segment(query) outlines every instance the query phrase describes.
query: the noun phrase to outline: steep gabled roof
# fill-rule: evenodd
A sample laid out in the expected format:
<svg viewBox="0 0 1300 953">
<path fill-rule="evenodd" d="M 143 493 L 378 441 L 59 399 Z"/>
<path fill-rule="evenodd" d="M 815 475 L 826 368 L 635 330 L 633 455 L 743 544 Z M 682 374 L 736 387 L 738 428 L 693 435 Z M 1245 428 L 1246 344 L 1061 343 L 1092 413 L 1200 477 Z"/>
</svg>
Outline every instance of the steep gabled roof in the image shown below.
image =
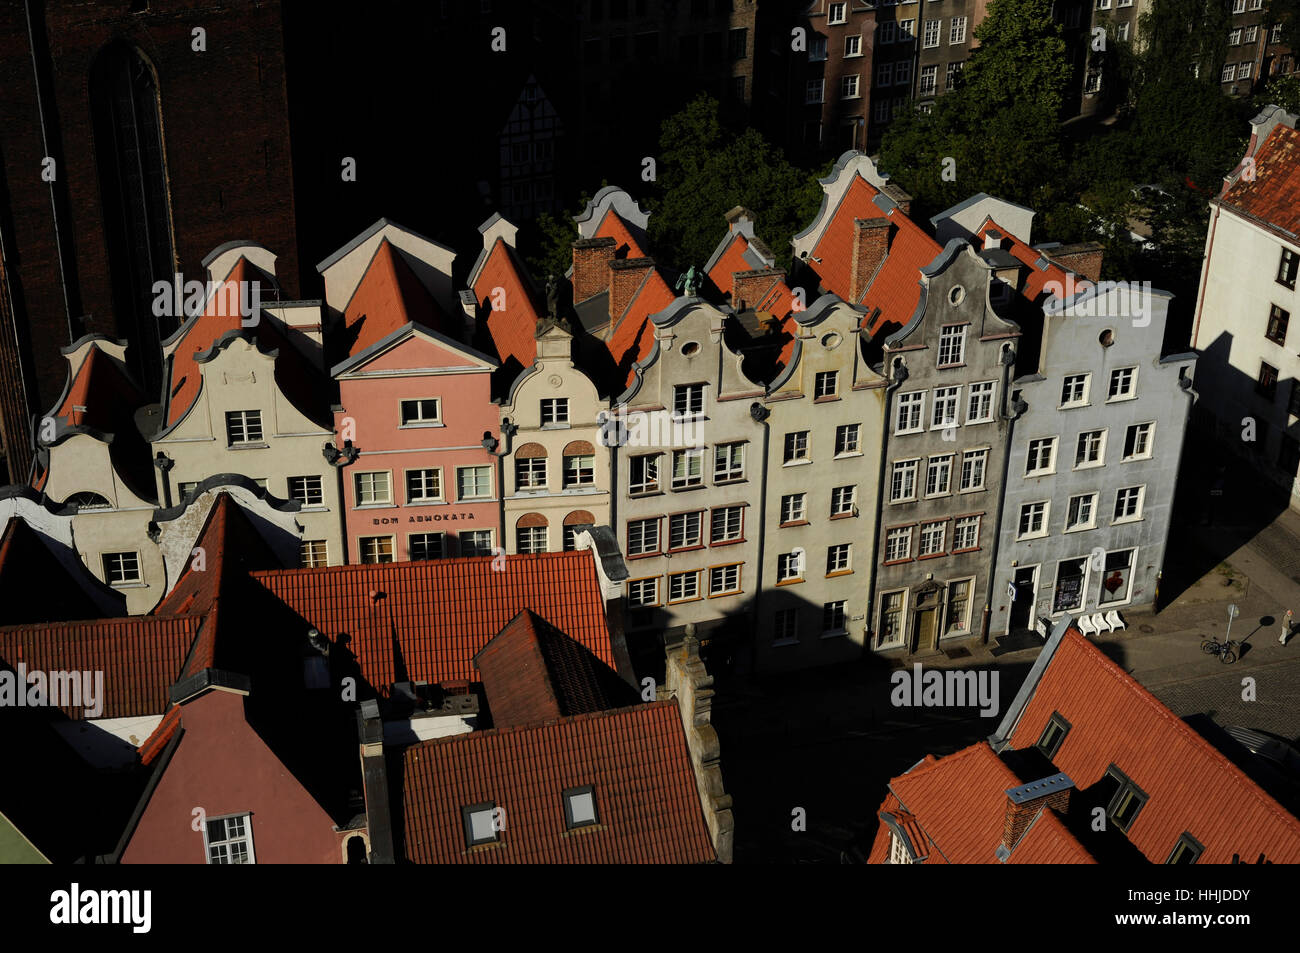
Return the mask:
<svg viewBox="0 0 1300 953">
<path fill-rule="evenodd" d="M 1019 293 L 1031 303 L 1037 303 L 1041 295 L 1055 296 L 1053 291 L 1046 286 L 1050 283 L 1056 283 L 1057 287 L 1064 288 L 1068 271 L 1050 260 L 1039 252 L 1017 238 L 991 218 L 987 218 L 976 234 L 978 250 L 982 245 L 989 231 L 998 231 L 1002 237 L 1001 247 L 1026 267 L 1027 272 Z"/>
<path fill-rule="evenodd" d="M 603 597 L 591 554 L 585 551 L 505 556 L 503 568 L 495 569 L 493 557 L 475 557 L 387 564 L 366 564 L 315 569 L 254 572 L 250 577 L 303 621 L 355 656 L 361 677 L 380 695 L 387 695 L 392 682 L 476 680 L 473 656 L 520 612 L 527 608 L 583 645 L 608 666 L 616 663 L 605 619 Z"/>
<path fill-rule="evenodd" d="M 903 826 L 921 854 L 929 854 L 926 863 L 974 864 L 997 863 L 996 852 L 1003 839 L 1008 790 L 1021 786 L 1021 780 L 992 750 L 987 742 L 981 742 L 939 760 L 930 755 L 919 765 L 890 781 L 890 793 L 882 804 L 879 813 L 892 815 L 896 823 Z M 1052 810 L 1044 808 L 1010 853 L 1006 863 L 1095 863 L 1093 859 Z M 869 861 L 884 864 L 890 849 L 888 824 L 879 825 Z"/>
<path fill-rule="evenodd" d="M 1009 711 L 1004 726 L 1015 725 L 1008 736 L 1013 749 L 1035 746 L 1052 714 L 1057 711 L 1071 726 L 1052 762 L 1081 788 L 1091 787 L 1114 765 L 1149 797 L 1129 829 L 1128 838 L 1152 863 L 1165 863 L 1182 833 L 1188 832 L 1206 848 L 1198 863 L 1230 863 L 1234 853 L 1251 862 L 1261 853 L 1273 863 L 1300 863 L 1300 823 L 1219 751 L 1093 645 L 1072 626 L 1059 640 L 1051 639 L 1042 652 L 1048 659 L 1036 683 L 1031 683 L 1026 703 Z M 1206 810 L 1206 805 L 1232 805 L 1227 811 Z"/>
<path fill-rule="evenodd" d="M 85 357 L 72 377 L 62 401 L 51 415 L 68 427 L 88 427 L 102 432 L 125 435 L 133 431 L 132 416 L 135 410 L 147 402 L 146 396 L 134 382 L 123 365 L 104 350 L 92 343 Z"/>
<path fill-rule="evenodd" d="M 540 312 L 533 301 L 527 274 L 514 249 L 499 237 L 486 257 L 473 288 L 475 299 L 479 304 L 487 303 L 484 320 L 498 360 L 505 366 L 513 358 L 521 369 L 530 367 L 537 357 L 536 330 Z M 504 290 L 504 309 L 499 311 L 492 308 L 493 291 L 497 288 Z"/>
<path fill-rule="evenodd" d="M 420 280 L 402 254 L 385 238 L 379 244 L 372 259 L 343 312 L 344 325 L 340 333 L 342 348 L 339 359 L 356 357 L 408 325 L 413 324 L 446 334 L 454 335 L 455 331 L 429 291 Z"/>
<path fill-rule="evenodd" d="M 87 571 L 84 581 L 77 579 L 41 540 L 40 535 L 16 514 L 8 522 L 0 539 L 0 604 L 6 607 L 6 622 L 13 624 L 26 624 L 100 617 L 103 613 L 82 587 L 93 579 Z M 57 598 L 37 598 L 34 593 L 58 593 Z"/>
<path fill-rule="evenodd" d="M 1254 177 L 1249 182 L 1244 175 L 1238 178 L 1216 202 L 1254 221 L 1268 225 L 1290 236 L 1293 241 L 1300 241 L 1300 132 L 1284 124 L 1276 125 L 1254 156 Z"/>
<path fill-rule="evenodd" d="M 677 297 L 657 268 L 651 270 L 622 317 L 613 314 L 610 319 L 616 323 L 607 343 L 618 368 L 618 381 L 626 386 L 631 386 L 635 379 L 634 365 L 648 356 L 654 348 L 654 330 L 650 316 L 668 307 Z"/>
<path fill-rule="evenodd" d="M 632 259 L 646 257 L 646 253 L 626 221 L 611 207 L 606 212 L 592 237 L 605 238 L 613 238 L 616 243 L 616 257 Z"/>
<path fill-rule="evenodd" d="M 416 744 L 390 756 L 390 781 L 398 856 L 416 863 L 707 863 L 716 859 L 703 814 L 676 699 L 508 729 L 484 731 Z M 504 827 L 498 845 L 467 851 L 462 808 L 489 802 L 504 811 Z M 563 795 L 567 789 L 591 785 L 599 824 L 571 832 L 567 828 Z"/>
</svg>

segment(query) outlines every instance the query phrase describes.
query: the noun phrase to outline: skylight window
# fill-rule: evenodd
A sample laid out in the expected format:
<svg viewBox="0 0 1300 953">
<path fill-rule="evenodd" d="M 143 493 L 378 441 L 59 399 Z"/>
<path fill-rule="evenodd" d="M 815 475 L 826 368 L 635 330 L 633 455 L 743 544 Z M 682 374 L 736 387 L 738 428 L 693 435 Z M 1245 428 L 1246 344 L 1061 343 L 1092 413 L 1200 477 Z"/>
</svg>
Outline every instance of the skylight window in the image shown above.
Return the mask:
<svg viewBox="0 0 1300 953">
<path fill-rule="evenodd" d="M 587 827 L 595 826 L 599 823 L 594 795 L 594 788 L 590 785 L 567 789 L 563 794 L 566 826 L 569 830 Z"/>
<path fill-rule="evenodd" d="M 462 816 L 467 847 L 473 847 L 485 844 L 499 842 L 504 812 L 499 812 L 494 802 L 483 802 L 478 804 L 462 807 Z"/>
</svg>

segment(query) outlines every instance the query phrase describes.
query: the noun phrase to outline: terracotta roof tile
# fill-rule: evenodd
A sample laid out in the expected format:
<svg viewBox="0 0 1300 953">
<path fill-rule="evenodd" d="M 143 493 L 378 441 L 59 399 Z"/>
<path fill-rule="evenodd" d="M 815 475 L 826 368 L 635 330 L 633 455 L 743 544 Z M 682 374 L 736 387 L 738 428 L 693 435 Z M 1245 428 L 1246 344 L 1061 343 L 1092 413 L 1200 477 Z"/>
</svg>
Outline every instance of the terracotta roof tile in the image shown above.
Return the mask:
<svg viewBox="0 0 1300 953">
<path fill-rule="evenodd" d="M 400 772 L 401 782 L 390 781 L 390 787 L 401 800 L 395 806 L 394 828 L 403 843 L 398 854 L 415 863 L 706 863 L 716 859 L 704 819 L 677 702 L 672 700 L 500 731 L 483 731 L 414 745 L 393 756 L 391 774 Z M 500 843 L 467 850 L 461 808 L 489 801 L 504 810 Z M 567 832 L 562 794 L 567 788 L 592 785 L 599 825 Z"/>
<path fill-rule="evenodd" d="M 62 620 L 98 618 L 102 613 L 83 587 L 83 581 L 76 578 L 41 540 L 39 534 L 20 517 L 12 516 L 0 537 L 0 605 L 6 606 L 6 621 L 11 624 L 30 624 Z M 33 592 L 58 593 L 58 598 L 33 598 Z M 85 573 L 85 581 L 90 582 L 89 573 Z"/>
<path fill-rule="evenodd" d="M 93 343 L 71 382 L 64 400 L 52 415 L 71 427 L 84 426 L 115 434 L 130 434 L 134 429 L 132 414 L 148 400 L 118 361 Z"/>
<path fill-rule="evenodd" d="M 608 346 L 622 374 L 623 382 L 629 387 L 635 379 L 634 365 L 649 355 L 654 345 L 654 326 L 648 317 L 666 308 L 676 299 L 675 293 L 663 278 L 657 269 L 653 269 L 630 304 L 627 311 L 610 336 Z"/>
<path fill-rule="evenodd" d="M 341 334 L 347 356 L 353 357 L 409 324 L 413 323 L 448 334 L 447 320 L 435 302 L 433 296 L 420 280 L 402 255 L 386 238 L 380 243 L 365 273 L 344 310 L 344 327 Z"/>
<path fill-rule="evenodd" d="M 606 213 L 601 223 L 592 237 L 605 238 L 614 238 L 616 243 L 616 257 L 632 259 L 646 257 L 646 253 L 633 235 L 626 222 L 611 208 Z"/>
<path fill-rule="evenodd" d="M 536 330 L 540 313 L 533 303 L 526 274 L 509 245 L 499 237 L 484 263 L 473 289 L 477 301 L 481 304 L 487 302 L 485 322 L 499 360 L 504 365 L 513 357 L 522 368 L 530 367 L 536 359 Z M 492 310 L 491 301 L 495 287 L 503 289 L 505 309 L 500 311 Z"/>
<path fill-rule="evenodd" d="M 1240 177 L 1219 201 L 1224 205 L 1258 221 L 1270 224 L 1294 237 L 1300 237 L 1300 132 L 1283 125 L 1277 125 L 1254 154 L 1255 170 L 1253 182 Z"/>
<path fill-rule="evenodd" d="M 748 240 L 741 234 L 733 234 L 727 248 L 708 274 L 716 287 L 724 294 L 734 294 L 734 283 L 733 276 L 735 272 L 753 270 L 751 265 L 743 256 L 749 245 Z"/>
<path fill-rule="evenodd" d="M 1028 269 L 1020 292 L 1029 302 L 1036 302 L 1043 293 L 1054 296 L 1045 286 L 1051 281 L 1064 288 L 1068 271 L 1059 265 L 1049 260 L 1039 252 L 1013 236 L 1008 230 L 998 225 L 992 218 L 988 218 L 976 234 L 978 248 L 982 247 L 984 239 L 990 230 L 997 230 L 1003 237 L 1003 248 L 1024 265 Z M 1042 268 L 1038 267 L 1040 262 L 1046 265 Z"/>
<path fill-rule="evenodd" d="M 181 707 L 174 703 L 167 711 L 153 732 L 141 745 L 138 750 L 141 762 L 144 766 L 148 766 L 160 755 L 177 731 L 181 726 Z"/>
</svg>

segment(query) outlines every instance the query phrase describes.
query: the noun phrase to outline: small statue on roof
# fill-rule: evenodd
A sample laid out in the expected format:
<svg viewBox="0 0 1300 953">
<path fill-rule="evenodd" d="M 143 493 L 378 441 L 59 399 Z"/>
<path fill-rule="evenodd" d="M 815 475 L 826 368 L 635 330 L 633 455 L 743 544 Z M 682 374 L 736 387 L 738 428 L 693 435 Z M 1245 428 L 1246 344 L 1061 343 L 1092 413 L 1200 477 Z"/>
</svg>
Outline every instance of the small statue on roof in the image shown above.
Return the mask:
<svg viewBox="0 0 1300 953">
<path fill-rule="evenodd" d="M 675 286 L 677 291 L 683 291 L 684 296 L 689 297 L 693 297 L 697 295 L 699 288 L 699 275 L 693 265 L 688 268 L 686 272 L 680 276 Z"/>
<path fill-rule="evenodd" d="M 559 316 L 559 284 L 555 275 L 552 273 L 548 275 L 545 287 L 547 312 L 548 317 L 554 320 L 558 320 Z"/>
</svg>

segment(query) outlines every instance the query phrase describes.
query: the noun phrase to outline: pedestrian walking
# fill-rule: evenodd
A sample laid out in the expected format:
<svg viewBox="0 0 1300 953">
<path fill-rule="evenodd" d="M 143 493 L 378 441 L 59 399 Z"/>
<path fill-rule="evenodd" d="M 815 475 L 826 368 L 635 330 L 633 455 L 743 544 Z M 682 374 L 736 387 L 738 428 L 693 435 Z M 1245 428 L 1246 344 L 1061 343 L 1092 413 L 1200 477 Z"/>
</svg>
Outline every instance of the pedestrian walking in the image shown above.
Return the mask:
<svg viewBox="0 0 1300 953">
<path fill-rule="evenodd" d="M 1288 609 L 1285 614 L 1282 624 L 1281 632 L 1278 640 L 1280 644 L 1285 645 L 1291 632 L 1293 614 L 1292 610 Z"/>
</svg>

